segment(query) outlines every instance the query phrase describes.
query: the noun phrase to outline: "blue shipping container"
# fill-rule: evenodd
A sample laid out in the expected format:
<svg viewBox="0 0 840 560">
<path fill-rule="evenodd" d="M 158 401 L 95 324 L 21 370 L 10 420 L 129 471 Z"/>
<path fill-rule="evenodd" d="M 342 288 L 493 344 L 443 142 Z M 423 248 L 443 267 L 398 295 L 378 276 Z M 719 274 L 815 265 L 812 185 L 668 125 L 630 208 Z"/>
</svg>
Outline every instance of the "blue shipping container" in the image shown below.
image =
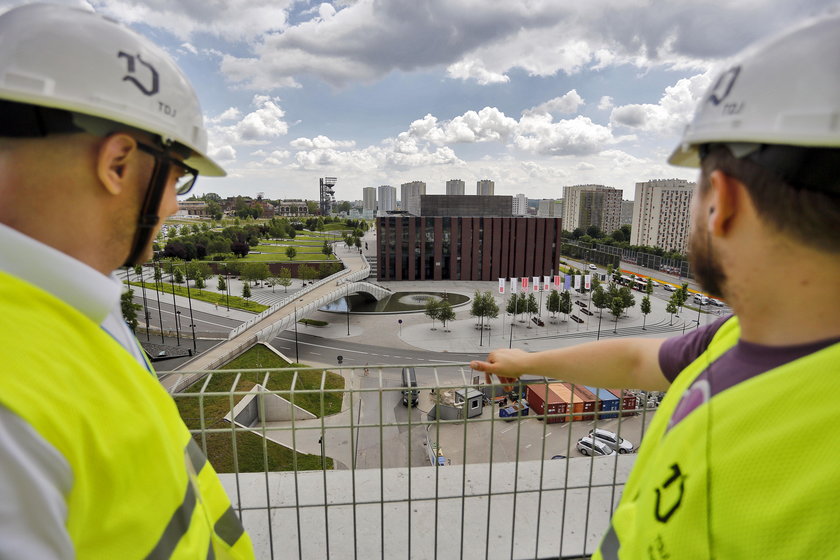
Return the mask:
<svg viewBox="0 0 840 560">
<path fill-rule="evenodd" d="M 586 386 L 587 389 L 595 395 L 599 400 L 599 406 L 598 410 L 600 410 L 599 418 L 617 418 L 620 407 L 620 399 L 608 390 Z"/>
</svg>

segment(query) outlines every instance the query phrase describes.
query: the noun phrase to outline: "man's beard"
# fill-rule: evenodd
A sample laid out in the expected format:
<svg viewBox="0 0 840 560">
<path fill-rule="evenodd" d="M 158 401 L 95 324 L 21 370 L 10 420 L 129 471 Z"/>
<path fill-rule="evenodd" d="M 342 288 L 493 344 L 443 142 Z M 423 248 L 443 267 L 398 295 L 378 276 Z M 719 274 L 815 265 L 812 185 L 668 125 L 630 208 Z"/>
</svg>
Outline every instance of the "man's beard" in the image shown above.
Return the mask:
<svg viewBox="0 0 840 560">
<path fill-rule="evenodd" d="M 726 275 L 721 266 L 719 261 L 713 253 L 708 230 L 697 230 L 693 231 L 691 237 L 689 258 L 691 269 L 696 279 L 708 294 L 717 298 L 723 297 L 726 280 Z"/>
</svg>

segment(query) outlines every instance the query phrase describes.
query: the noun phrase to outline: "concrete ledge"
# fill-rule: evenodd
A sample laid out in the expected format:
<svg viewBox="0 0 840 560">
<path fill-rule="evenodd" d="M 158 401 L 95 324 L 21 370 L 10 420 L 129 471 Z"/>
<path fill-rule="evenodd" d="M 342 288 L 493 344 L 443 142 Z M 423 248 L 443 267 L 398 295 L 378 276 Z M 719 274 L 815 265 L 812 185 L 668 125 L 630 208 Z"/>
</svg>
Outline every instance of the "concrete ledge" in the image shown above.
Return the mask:
<svg viewBox="0 0 840 560">
<path fill-rule="evenodd" d="M 262 558 L 485 558 L 553 558 L 591 553 L 604 535 L 636 455 L 605 458 L 581 458 L 458 466 L 287 473 L 226 474 L 220 475 L 235 507 L 242 508 L 242 521 L 254 541 L 257 557 Z"/>
</svg>

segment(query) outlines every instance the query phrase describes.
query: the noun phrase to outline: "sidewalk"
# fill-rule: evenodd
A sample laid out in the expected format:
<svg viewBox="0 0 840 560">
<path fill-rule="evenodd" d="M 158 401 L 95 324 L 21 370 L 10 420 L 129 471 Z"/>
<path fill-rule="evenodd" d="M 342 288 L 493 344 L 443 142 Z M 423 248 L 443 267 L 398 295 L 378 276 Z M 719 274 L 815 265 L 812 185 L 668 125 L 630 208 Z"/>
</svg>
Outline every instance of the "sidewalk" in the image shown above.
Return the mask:
<svg viewBox="0 0 840 560">
<path fill-rule="evenodd" d="M 497 293 L 498 283 L 455 281 L 377 282 L 392 291 L 456 292 L 472 298 L 476 290 L 492 292 L 500 310 L 497 319 L 485 320 L 485 330 L 478 330 L 478 319 L 470 316 L 470 303 L 456 308 L 456 319 L 448 323 L 445 328 L 436 320 L 433 331 L 432 321 L 421 312 L 393 314 L 350 314 L 350 335 L 348 337 L 345 314 L 316 312 L 309 317 L 330 322 L 328 327 L 308 328 L 304 332 L 332 340 L 349 340 L 361 343 L 392 348 L 421 349 L 438 352 L 484 353 L 495 348 L 510 346 L 533 351 L 570 346 L 595 340 L 598 335 L 598 310 L 592 307 L 589 297 L 572 297 L 575 313 L 586 322 L 579 324 L 560 315 L 553 320 L 545 309 L 547 295 L 543 293 L 542 316 L 545 326 L 541 328 L 530 322 L 528 315 L 520 313 L 515 324 L 512 342 L 510 335 L 511 316 L 504 312 L 509 294 L 501 295 Z M 643 293 L 633 292 L 637 304 L 627 311 L 627 315 L 620 318 L 617 325 L 618 335 L 612 333 L 615 326 L 614 317 L 605 309 L 601 318 L 600 339 L 621 336 L 668 337 L 682 334 L 684 324 L 686 332 L 697 325 L 697 312 L 686 309 L 679 317 L 674 316 L 672 326 L 670 315 L 665 311 L 666 301 L 655 296 L 668 293 L 658 287 L 651 298 L 652 311 L 644 320 L 640 310 Z M 704 325 L 717 319 L 719 315 L 705 312 L 700 315 L 700 323 Z M 580 312 L 576 300 L 586 303 L 595 315 L 589 317 Z"/>
</svg>

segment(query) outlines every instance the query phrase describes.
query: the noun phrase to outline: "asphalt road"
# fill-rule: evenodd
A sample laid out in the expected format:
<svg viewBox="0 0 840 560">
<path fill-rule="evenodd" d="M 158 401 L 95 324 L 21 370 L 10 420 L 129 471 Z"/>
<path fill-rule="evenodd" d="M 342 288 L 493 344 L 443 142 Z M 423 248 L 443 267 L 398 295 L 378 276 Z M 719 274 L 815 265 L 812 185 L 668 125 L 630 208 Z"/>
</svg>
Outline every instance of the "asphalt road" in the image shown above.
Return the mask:
<svg viewBox="0 0 840 560">
<path fill-rule="evenodd" d="M 160 329 L 162 319 L 164 330 L 174 332 L 177 328 L 182 332 L 190 330 L 190 310 L 188 306 L 173 305 L 170 294 L 168 303 L 162 293 L 160 301 L 160 313 L 158 307 L 158 300 L 153 290 L 147 290 L 146 305 L 150 316 L 149 323 L 153 329 Z M 193 308 L 192 315 L 197 333 L 217 334 L 226 337 L 228 332 L 243 322 L 239 320 L 225 317 L 215 313 L 202 312 Z M 142 295 L 139 290 L 135 288 L 134 302 L 142 307 L 144 303 Z M 138 319 L 143 325 L 143 309 L 138 310 Z M 223 313 L 224 309 L 221 305 L 218 312 Z"/>
</svg>

